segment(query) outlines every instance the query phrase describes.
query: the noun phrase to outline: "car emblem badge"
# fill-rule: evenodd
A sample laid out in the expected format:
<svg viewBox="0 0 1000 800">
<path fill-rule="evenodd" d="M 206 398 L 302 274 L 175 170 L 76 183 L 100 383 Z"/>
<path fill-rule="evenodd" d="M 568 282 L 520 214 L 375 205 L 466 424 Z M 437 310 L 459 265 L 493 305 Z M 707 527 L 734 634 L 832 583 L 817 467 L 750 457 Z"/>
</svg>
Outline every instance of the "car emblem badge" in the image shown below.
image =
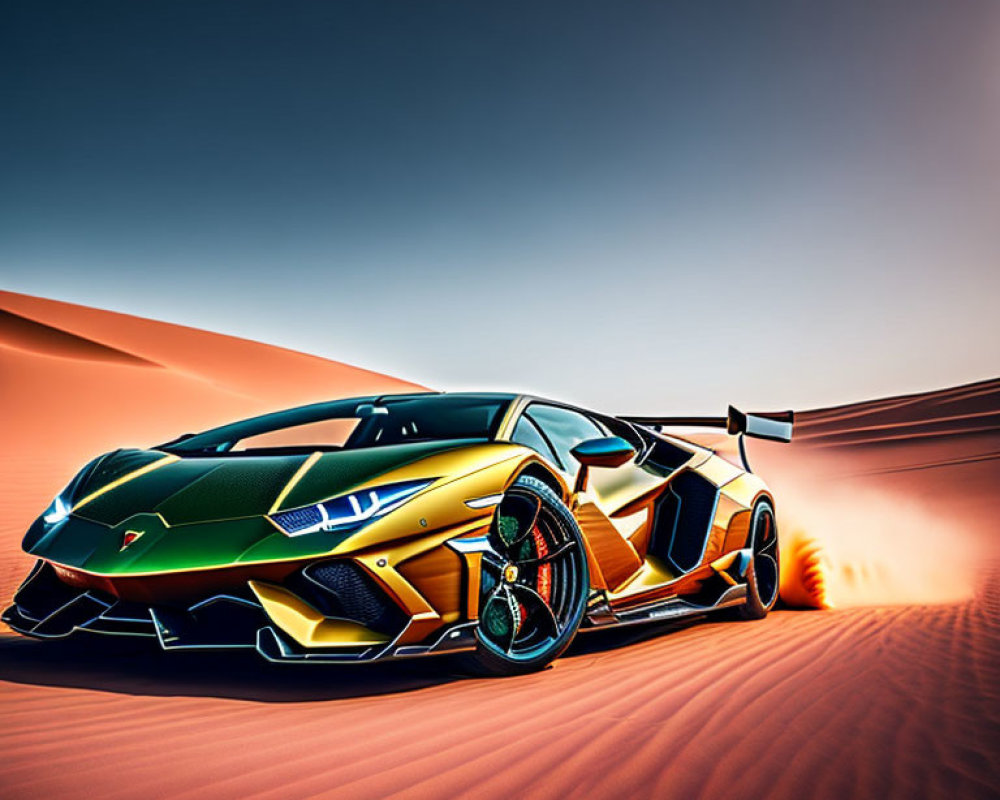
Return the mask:
<svg viewBox="0 0 1000 800">
<path fill-rule="evenodd" d="M 120 552 L 123 551 L 144 535 L 144 531 L 127 530 L 124 535 L 120 549 Z"/>
</svg>

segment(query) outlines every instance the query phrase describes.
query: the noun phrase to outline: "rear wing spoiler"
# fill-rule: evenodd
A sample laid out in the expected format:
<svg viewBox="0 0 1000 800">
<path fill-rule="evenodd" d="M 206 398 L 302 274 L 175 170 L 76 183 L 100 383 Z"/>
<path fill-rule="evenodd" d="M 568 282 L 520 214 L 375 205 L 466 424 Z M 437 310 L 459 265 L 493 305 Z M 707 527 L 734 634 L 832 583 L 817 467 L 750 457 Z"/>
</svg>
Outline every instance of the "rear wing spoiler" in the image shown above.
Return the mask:
<svg viewBox="0 0 1000 800">
<path fill-rule="evenodd" d="M 712 427 L 725 428 L 730 435 L 742 435 L 774 441 L 790 442 L 792 438 L 794 419 L 794 412 L 744 413 L 730 405 L 726 417 L 661 417 L 623 416 L 619 418 L 627 422 L 657 429 L 668 427 Z"/>
</svg>

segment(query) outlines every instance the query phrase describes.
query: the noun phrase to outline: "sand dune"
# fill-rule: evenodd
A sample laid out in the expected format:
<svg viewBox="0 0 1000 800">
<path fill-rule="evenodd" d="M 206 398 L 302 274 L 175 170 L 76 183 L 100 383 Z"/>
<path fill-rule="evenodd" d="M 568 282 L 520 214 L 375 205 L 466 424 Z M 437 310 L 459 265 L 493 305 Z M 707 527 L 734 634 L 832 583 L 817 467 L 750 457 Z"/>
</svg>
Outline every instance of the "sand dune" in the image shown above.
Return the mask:
<svg viewBox="0 0 1000 800">
<path fill-rule="evenodd" d="M 138 366 L 156 367 L 160 365 L 135 355 L 74 334 L 62 329 L 44 324 L 8 311 L 0 310 L 0 342 L 8 348 L 72 359 L 91 361 L 121 363 Z"/>
<path fill-rule="evenodd" d="M 995 412 L 1000 406 L 1000 380 L 969 387 L 799 414 L 800 439 L 790 447 L 753 443 L 750 460 L 778 491 L 788 572 L 782 588 L 809 604 L 834 599 L 836 610 L 780 610 L 758 623 L 709 622 L 582 635 L 567 656 L 541 674 L 498 681 L 463 679 L 447 661 L 429 660 L 356 669 L 273 666 L 247 655 L 168 654 L 126 640 L 96 649 L 88 642 L 40 643 L 0 633 L 0 794 L 3 798 L 70 797 L 526 797 L 753 798 L 934 797 L 991 798 L 1000 795 L 1000 602 L 994 491 L 1000 476 Z M 0 308 L 17 317 L 0 328 L 4 505 L 0 509 L 0 597 L 7 598 L 28 565 L 16 548 L 23 528 L 88 454 L 124 443 L 164 440 L 180 431 L 275 405 L 407 386 L 390 378 L 264 345 L 18 295 L 0 294 Z M 103 347 L 156 365 L 105 357 Z M 950 569 L 957 578 L 945 593 L 939 587 Z"/>
<path fill-rule="evenodd" d="M 171 439 L 182 433 L 277 408 L 342 396 L 419 389 L 416 385 L 367 370 L 255 342 L 49 300 L 0 291 L 0 478 L 5 488 L 0 513 L 0 599 L 7 601 L 30 562 L 17 548 L 22 532 L 80 467 L 98 453 L 125 446 L 146 446 Z"/>
</svg>

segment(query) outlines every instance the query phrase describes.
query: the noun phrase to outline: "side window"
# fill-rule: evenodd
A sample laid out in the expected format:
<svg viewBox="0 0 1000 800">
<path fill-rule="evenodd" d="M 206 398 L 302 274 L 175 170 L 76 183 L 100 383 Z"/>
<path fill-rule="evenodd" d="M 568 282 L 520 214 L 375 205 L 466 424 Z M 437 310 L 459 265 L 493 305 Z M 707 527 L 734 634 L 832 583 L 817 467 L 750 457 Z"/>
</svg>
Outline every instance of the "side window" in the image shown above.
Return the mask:
<svg viewBox="0 0 1000 800">
<path fill-rule="evenodd" d="M 635 448 L 638 453 L 642 453 L 646 447 L 646 442 L 638 432 L 629 424 L 620 420 L 610 417 L 601 417 L 600 422 L 610 431 L 611 435 L 620 437 L 628 442 Z"/>
<path fill-rule="evenodd" d="M 573 447 L 585 440 L 602 437 L 606 435 L 597 424 L 582 414 L 568 409 L 535 403 L 529 407 L 524 415 L 534 421 L 552 444 L 561 463 L 568 472 L 575 473 L 579 468 L 579 464 L 570 453 Z"/>
<path fill-rule="evenodd" d="M 676 470 L 692 458 L 692 451 L 686 450 L 663 438 L 650 432 L 644 430 L 640 431 L 648 443 L 649 449 L 643 461 L 644 468 L 652 468 L 660 470 L 666 475 Z"/>
<path fill-rule="evenodd" d="M 529 447 L 548 459 L 558 466 L 560 462 L 549 445 L 539 431 L 535 423 L 526 416 L 522 415 L 516 425 L 511 438 L 512 442 Z"/>
</svg>

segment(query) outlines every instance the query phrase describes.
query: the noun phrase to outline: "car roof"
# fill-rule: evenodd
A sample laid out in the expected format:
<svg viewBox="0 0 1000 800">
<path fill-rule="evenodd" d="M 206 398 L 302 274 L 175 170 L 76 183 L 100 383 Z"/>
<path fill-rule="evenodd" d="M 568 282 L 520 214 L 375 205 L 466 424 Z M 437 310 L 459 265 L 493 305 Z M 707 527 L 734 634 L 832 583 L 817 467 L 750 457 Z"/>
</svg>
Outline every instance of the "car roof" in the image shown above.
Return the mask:
<svg viewBox="0 0 1000 800">
<path fill-rule="evenodd" d="M 423 397 L 436 396 L 463 397 L 473 399 L 485 399 L 512 400 L 519 397 L 518 393 L 504 392 L 489 392 L 467 391 L 447 392 L 427 390 L 422 392 L 392 393 L 368 397 L 350 398 L 344 398 L 344 400 L 358 400 L 378 403 L 409 399 L 418 399 Z"/>
<path fill-rule="evenodd" d="M 472 399 L 490 399 L 511 401 L 538 402 L 575 410 L 599 417 L 614 417 L 612 415 L 592 410 L 567 402 L 530 394 L 510 392 L 476 391 L 426 391 L 409 393 L 387 394 L 372 397 L 344 398 L 345 402 L 349 400 L 372 402 L 376 404 L 432 396 L 439 396 L 460 397 Z"/>
</svg>

